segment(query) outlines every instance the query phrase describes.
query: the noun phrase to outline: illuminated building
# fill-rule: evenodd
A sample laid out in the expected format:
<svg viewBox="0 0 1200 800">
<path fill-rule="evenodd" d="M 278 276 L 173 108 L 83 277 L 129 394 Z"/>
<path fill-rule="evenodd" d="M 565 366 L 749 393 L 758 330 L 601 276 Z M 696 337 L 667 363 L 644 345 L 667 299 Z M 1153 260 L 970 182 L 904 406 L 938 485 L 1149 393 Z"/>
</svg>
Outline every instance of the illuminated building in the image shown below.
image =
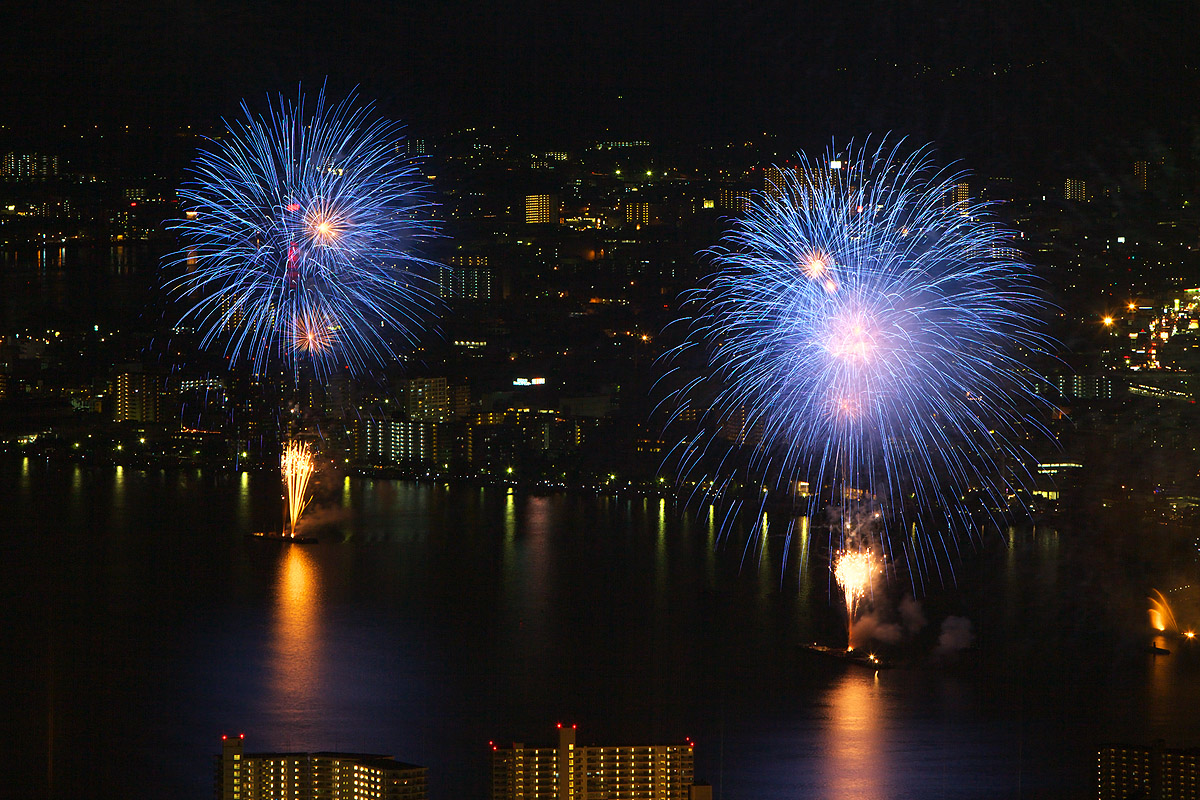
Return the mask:
<svg viewBox="0 0 1200 800">
<path fill-rule="evenodd" d="M 439 270 L 439 296 L 443 298 L 458 298 L 474 300 L 488 300 L 493 298 L 493 281 L 487 255 L 456 255 L 449 258 L 450 267 Z"/>
<path fill-rule="evenodd" d="M 1149 161 L 1140 160 L 1134 162 L 1133 168 L 1134 178 L 1134 186 L 1137 190 L 1144 191 L 1148 190 L 1148 183 Z"/>
<path fill-rule="evenodd" d="M 1077 202 L 1088 202 L 1087 184 L 1085 180 L 1073 179 L 1068 178 L 1065 182 L 1064 187 L 1064 199 Z"/>
<path fill-rule="evenodd" d="M 751 201 L 752 193 L 749 189 L 720 188 L 718 192 L 717 200 L 717 204 L 720 209 L 734 212 L 738 214 L 744 214 L 749 207 Z"/>
<path fill-rule="evenodd" d="M 492 747 L 492 800 L 585 800 L 592 798 L 619 800 L 686 800 L 693 795 L 693 744 L 634 746 L 576 746 L 576 727 L 559 726 L 558 747 L 533 748 L 517 742 L 510 747 Z"/>
<path fill-rule="evenodd" d="M 1200 749 L 1178 749 L 1166 748 L 1160 739 L 1151 747 L 1112 744 L 1099 747 L 1097 761 L 1098 797 L 1102 800 L 1122 800 L 1135 797 L 1150 800 L 1182 800 L 1200 797 L 1200 770 L 1197 765 Z"/>
<path fill-rule="evenodd" d="M 410 462 L 431 462 L 437 459 L 437 426 L 427 421 L 360 418 L 356 424 L 354 457 L 360 462 L 374 466 L 387 466 Z"/>
<path fill-rule="evenodd" d="M 557 195 L 543 194 L 526 196 L 526 224 L 554 224 L 558 223 L 559 201 Z"/>
<path fill-rule="evenodd" d="M 645 140 L 631 140 L 627 141 L 611 141 L 597 142 L 595 146 L 596 150 L 613 149 L 622 149 L 648 147 L 650 143 Z"/>
<path fill-rule="evenodd" d="M 547 409 L 523 408 L 477 414 L 468 430 L 469 449 L 474 464 L 494 469 L 503 469 L 523 462 L 527 459 L 539 460 L 544 457 L 557 458 L 576 450 L 582 445 L 583 427 L 578 420 L 568 419 L 555 410 Z"/>
<path fill-rule="evenodd" d="M 37 179 L 58 176 L 58 156 L 35 153 L 28 153 L 6 152 L 0 160 L 0 177 L 9 180 L 20 180 Z"/>
<path fill-rule="evenodd" d="M 1110 376 L 1102 375 L 1081 375 L 1077 374 L 1063 375 L 1053 375 L 1049 380 L 1062 395 L 1069 398 L 1088 399 L 1111 399 L 1113 395 L 1113 382 Z"/>
<path fill-rule="evenodd" d="M 223 737 L 221 755 L 216 758 L 216 800 L 307 800 L 319 798 L 334 800 L 424 800 L 427 796 L 427 768 L 397 761 L 389 756 L 366 754 L 329 752 L 307 753 L 243 753 L 243 736 Z"/>
<path fill-rule="evenodd" d="M 219 303 L 219 318 L 221 322 L 223 332 L 229 333 L 240 330 L 245 320 L 245 309 L 240 303 L 236 304 L 228 295 L 223 295 Z M 275 315 L 271 314 L 272 320 Z"/>
<path fill-rule="evenodd" d="M 740 405 L 723 421 L 720 434 L 723 439 L 740 445 L 762 443 L 766 432 L 764 420 L 759 419 L 751 423 L 747 416 L 747 410 L 744 405 Z"/>
<path fill-rule="evenodd" d="M 774 165 L 764 168 L 764 180 L 763 191 L 768 195 L 777 199 L 782 197 L 783 190 L 792 180 L 801 192 L 806 201 L 814 196 L 814 188 L 837 177 L 837 172 L 843 168 L 843 162 L 833 161 L 827 167 L 796 167 L 782 168 Z"/>
<path fill-rule="evenodd" d="M 996 246 L 991 248 L 990 253 L 991 258 L 999 260 L 1020 262 L 1024 261 L 1024 254 L 1020 249 L 1013 247 L 1008 247 Z"/>
<path fill-rule="evenodd" d="M 944 201 L 946 208 L 959 208 L 965 210 L 970 201 L 969 183 L 965 182 L 957 182 L 946 194 Z"/>
<path fill-rule="evenodd" d="M 651 204 L 647 202 L 622 202 L 625 223 L 639 225 L 649 225 L 651 218 Z"/>
<path fill-rule="evenodd" d="M 115 406 L 113 418 L 115 422 L 130 422 L 147 423 L 160 421 L 160 382 L 157 376 L 136 370 L 118 372 L 115 380 L 114 393 Z"/>
<path fill-rule="evenodd" d="M 764 168 L 764 190 L 768 195 L 778 198 L 782 196 L 782 188 L 785 184 L 785 175 L 792 173 L 799 173 L 800 169 L 796 168 L 786 170 L 777 166 L 772 165 Z"/>
<path fill-rule="evenodd" d="M 445 377 L 413 378 L 401 381 L 399 385 L 401 408 L 410 420 L 441 422 L 449 419 L 451 414 L 449 385 Z"/>
</svg>

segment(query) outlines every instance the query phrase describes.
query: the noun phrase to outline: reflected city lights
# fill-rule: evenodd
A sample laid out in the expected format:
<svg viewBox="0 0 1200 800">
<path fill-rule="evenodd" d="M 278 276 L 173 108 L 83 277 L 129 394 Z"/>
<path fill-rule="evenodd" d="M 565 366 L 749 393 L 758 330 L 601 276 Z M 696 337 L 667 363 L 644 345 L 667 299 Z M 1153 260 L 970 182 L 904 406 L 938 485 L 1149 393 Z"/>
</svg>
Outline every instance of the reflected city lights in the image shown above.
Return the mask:
<svg viewBox="0 0 1200 800">
<path fill-rule="evenodd" d="M 798 562 L 800 571 L 799 580 L 799 597 L 807 598 L 811 590 L 810 549 L 810 540 L 809 519 L 807 515 L 799 518 L 798 549 Z"/>
</svg>

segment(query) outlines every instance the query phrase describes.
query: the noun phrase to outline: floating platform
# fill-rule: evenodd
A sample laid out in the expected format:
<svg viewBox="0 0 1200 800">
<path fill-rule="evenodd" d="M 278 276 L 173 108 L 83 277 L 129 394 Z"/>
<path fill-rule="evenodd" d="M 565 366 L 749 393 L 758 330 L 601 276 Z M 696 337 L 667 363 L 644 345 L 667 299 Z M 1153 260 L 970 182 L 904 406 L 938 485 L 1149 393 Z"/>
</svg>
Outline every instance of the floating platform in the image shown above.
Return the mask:
<svg viewBox="0 0 1200 800">
<path fill-rule="evenodd" d="M 874 670 L 888 669 L 892 667 L 892 663 L 873 654 L 862 650 L 854 649 L 849 650 L 824 646 L 813 643 L 811 644 L 801 644 L 802 648 L 815 654 L 851 663 Z"/>
<path fill-rule="evenodd" d="M 314 536 L 305 536 L 301 535 L 293 536 L 285 533 L 273 531 L 263 531 L 250 533 L 246 535 L 247 540 L 256 539 L 283 543 L 300 544 L 314 544 L 318 542 L 318 538 Z"/>
</svg>

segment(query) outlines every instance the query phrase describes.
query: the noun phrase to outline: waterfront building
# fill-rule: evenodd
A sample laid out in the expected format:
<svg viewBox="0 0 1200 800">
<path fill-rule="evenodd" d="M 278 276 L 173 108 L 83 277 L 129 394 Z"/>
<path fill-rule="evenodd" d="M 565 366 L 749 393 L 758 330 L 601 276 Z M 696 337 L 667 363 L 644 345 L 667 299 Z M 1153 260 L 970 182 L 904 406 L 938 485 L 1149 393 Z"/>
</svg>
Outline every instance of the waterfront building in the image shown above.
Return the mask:
<svg viewBox="0 0 1200 800">
<path fill-rule="evenodd" d="M 222 751 L 216 760 L 216 800 L 315 800 L 322 797 L 331 800 L 427 800 L 427 768 L 397 761 L 392 756 L 335 752 L 297 753 L 244 753 L 244 735 L 222 737 Z"/>
<path fill-rule="evenodd" d="M 1149 747 L 1136 745 L 1108 744 L 1099 748 L 1097 759 L 1098 794 L 1099 800 L 1122 800 L 1136 798 L 1151 800 L 1193 800 L 1200 795 L 1200 769 L 1197 762 L 1200 757 L 1200 748 L 1178 749 L 1165 747 L 1163 741 L 1159 740 Z"/>
<path fill-rule="evenodd" d="M 576 742 L 576 727 L 559 725 L 558 747 L 530 747 L 515 742 L 510 748 L 493 745 L 492 764 L 492 800 L 662 800 L 688 800 L 693 794 L 693 746 L 689 741 L 683 744 L 630 746 L 579 746 Z"/>
<path fill-rule="evenodd" d="M 393 466 L 403 464 L 435 462 L 438 458 L 437 439 L 438 425 L 428 421 L 363 417 L 356 422 L 354 433 L 354 458 L 362 463 L 373 466 Z"/>
</svg>

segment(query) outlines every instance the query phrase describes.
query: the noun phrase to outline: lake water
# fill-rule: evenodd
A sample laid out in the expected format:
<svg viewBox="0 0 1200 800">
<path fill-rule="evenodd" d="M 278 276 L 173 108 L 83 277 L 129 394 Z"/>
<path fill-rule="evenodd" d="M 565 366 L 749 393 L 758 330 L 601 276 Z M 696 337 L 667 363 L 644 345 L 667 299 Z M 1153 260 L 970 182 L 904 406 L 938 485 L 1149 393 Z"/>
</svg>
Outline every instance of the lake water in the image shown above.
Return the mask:
<svg viewBox="0 0 1200 800">
<path fill-rule="evenodd" d="M 827 571 L 815 556 L 805 571 L 796 567 L 803 549 L 820 550 L 816 537 L 794 536 L 790 567 L 783 572 L 784 536 L 770 534 L 761 561 L 716 545 L 711 521 L 661 500 L 555 495 L 322 476 L 311 518 L 321 524 L 319 545 L 286 547 L 245 539 L 246 532 L 279 524 L 279 487 L 276 475 L 94 468 L 9 457 L 0 458 L 0 598 L 3 602 L 5 679 L 0 710 L 6 789 L 13 797 L 208 798 L 221 733 L 245 733 L 248 750 L 354 750 L 386 753 L 428 766 L 433 800 L 488 797 L 489 740 L 551 743 L 556 722 L 576 723 L 581 742 L 601 744 L 696 741 L 696 773 L 724 800 L 764 798 L 1094 798 L 1095 746 L 1109 740 L 1200 744 L 1200 653 L 1172 639 L 1169 658 L 1146 655 L 1144 592 L 1105 548 L 1082 533 L 1022 530 L 966 554 L 955 587 L 927 587 L 921 608 L 929 624 L 909 635 L 902 651 L 911 666 L 875 673 L 797 651 L 797 642 L 845 636 L 839 610 L 829 602 Z M 979 651 L 949 664 L 931 658 L 944 618 L 968 619 Z"/>
</svg>

